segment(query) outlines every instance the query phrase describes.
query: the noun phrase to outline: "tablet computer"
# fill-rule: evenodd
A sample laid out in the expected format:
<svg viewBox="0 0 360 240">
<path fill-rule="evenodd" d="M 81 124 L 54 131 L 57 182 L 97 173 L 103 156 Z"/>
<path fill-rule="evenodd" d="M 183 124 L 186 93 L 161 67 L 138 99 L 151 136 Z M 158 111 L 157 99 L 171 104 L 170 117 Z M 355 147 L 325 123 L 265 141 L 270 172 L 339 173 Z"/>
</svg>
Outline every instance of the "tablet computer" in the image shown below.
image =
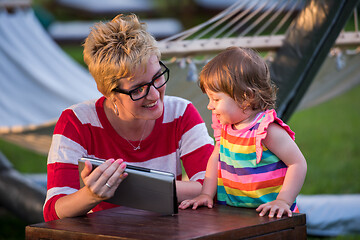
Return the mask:
<svg viewBox="0 0 360 240">
<path fill-rule="evenodd" d="M 125 170 L 129 174 L 120 184 L 115 192 L 113 197 L 104 201 L 111 203 L 139 209 L 148 210 L 160 213 L 166 215 L 176 214 L 178 212 L 177 201 L 175 178 L 174 174 L 167 172 L 140 167 L 127 164 Z M 86 160 L 90 161 L 93 166 L 93 170 L 106 160 L 84 157 L 78 160 L 78 164 L 80 183 L 80 187 L 85 186 L 80 175 L 85 165 Z"/>
</svg>

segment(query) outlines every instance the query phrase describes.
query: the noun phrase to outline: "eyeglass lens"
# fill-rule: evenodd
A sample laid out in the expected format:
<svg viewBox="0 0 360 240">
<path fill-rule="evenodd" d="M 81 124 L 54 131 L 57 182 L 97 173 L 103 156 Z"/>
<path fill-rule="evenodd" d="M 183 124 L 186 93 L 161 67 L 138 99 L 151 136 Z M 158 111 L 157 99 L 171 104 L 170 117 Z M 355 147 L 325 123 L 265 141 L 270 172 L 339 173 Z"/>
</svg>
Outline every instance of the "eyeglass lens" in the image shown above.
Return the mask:
<svg viewBox="0 0 360 240">
<path fill-rule="evenodd" d="M 146 96 L 148 93 L 150 89 L 151 85 L 153 85 L 156 89 L 160 88 L 165 85 L 165 84 L 168 80 L 169 76 L 169 72 L 167 68 L 163 66 L 162 67 L 162 72 L 151 81 L 151 82 L 137 88 L 131 91 L 130 92 L 131 96 L 133 100 L 137 100 Z"/>
</svg>

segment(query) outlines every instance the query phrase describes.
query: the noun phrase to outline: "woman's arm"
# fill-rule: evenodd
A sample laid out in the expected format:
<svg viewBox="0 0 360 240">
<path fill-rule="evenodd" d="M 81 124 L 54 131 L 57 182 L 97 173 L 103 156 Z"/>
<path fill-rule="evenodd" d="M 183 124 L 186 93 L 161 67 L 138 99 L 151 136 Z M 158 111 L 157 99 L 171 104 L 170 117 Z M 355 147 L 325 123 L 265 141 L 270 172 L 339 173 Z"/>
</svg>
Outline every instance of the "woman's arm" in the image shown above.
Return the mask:
<svg viewBox="0 0 360 240">
<path fill-rule="evenodd" d="M 306 161 L 303 155 L 297 145 L 283 128 L 275 123 L 269 124 L 267 135 L 263 142 L 266 147 L 272 152 L 282 161 L 288 166 L 287 172 L 284 181 L 282 188 L 277 197 L 278 202 L 280 206 L 273 206 L 270 204 L 262 209 L 260 215 L 264 215 L 269 209 L 270 211 L 269 215 L 270 217 L 274 216 L 275 212 L 278 211 L 277 217 L 282 215 L 284 211 L 288 212 L 288 216 L 292 214 L 288 209 L 284 210 L 281 203 L 286 203 L 289 207 L 292 205 L 300 191 L 304 182 L 307 170 L 307 166 Z"/>
<path fill-rule="evenodd" d="M 64 196 L 58 199 L 55 204 L 55 211 L 59 218 L 72 217 L 83 215 L 87 213 L 98 204 L 102 201 L 107 199 L 113 196 L 115 191 L 121 182 L 128 174 L 123 172 L 126 166 L 122 159 L 115 160 L 110 159 L 91 172 L 92 166 L 90 162 L 86 160 L 84 169 L 81 173 L 81 176 L 84 182 L 85 186 L 75 193 Z"/>
</svg>

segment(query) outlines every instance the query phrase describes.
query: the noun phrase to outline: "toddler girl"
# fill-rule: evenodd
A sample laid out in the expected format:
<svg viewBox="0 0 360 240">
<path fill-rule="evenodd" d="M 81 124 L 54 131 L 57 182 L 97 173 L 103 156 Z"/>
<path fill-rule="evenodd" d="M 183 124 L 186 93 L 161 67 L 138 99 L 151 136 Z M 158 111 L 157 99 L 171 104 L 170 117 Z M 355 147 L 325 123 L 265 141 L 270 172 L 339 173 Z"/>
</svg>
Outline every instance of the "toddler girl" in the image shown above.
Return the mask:
<svg viewBox="0 0 360 240">
<path fill-rule="evenodd" d="M 293 212 L 298 212 L 295 200 L 303 184 L 307 169 L 306 160 L 294 141 L 294 133 L 282 120 L 278 118 L 274 109 L 275 105 L 276 89 L 271 82 L 268 66 L 260 56 L 252 50 L 238 47 L 231 47 L 221 53 L 211 60 L 203 69 L 200 75 L 200 89 L 209 96 L 208 109 L 212 111 L 214 135 L 216 141 L 216 145 L 207 165 L 206 174 L 201 194 L 192 200 L 184 200 L 178 207 L 184 209 L 190 206 L 194 209 L 202 205 L 212 208 L 214 196 L 217 192 L 217 203 L 240 207 L 256 208 L 260 216 L 264 216 L 268 211 L 271 218 L 276 215 L 279 219 L 284 213 L 291 217 Z"/>
</svg>

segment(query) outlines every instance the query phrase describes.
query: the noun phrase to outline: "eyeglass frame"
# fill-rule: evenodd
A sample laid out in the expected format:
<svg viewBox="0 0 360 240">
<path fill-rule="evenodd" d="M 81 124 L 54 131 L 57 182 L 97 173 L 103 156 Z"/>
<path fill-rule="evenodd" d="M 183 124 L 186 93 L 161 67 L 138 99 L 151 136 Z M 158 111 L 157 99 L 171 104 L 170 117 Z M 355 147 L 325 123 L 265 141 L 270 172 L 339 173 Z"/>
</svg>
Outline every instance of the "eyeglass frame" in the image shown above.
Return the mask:
<svg viewBox="0 0 360 240">
<path fill-rule="evenodd" d="M 139 100 L 147 96 L 150 90 L 151 86 L 152 86 L 156 89 L 158 89 L 162 87 L 168 82 L 170 74 L 170 70 L 166 67 L 166 65 L 161 62 L 163 61 L 159 61 L 160 65 L 164 67 L 166 69 L 158 75 L 153 78 L 152 81 L 141 85 L 132 90 L 128 91 L 121 89 L 118 87 L 115 88 L 111 91 L 124 94 L 129 95 L 132 100 L 135 101 Z M 133 92 L 137 91 L 140 87 L 141 88 L 145 86 L 148 86 L 147 91 L 145 95 L 139 98 L 135 99 L 133 98 L 132 93 Z M 167 79 L 165 79 L 165 81 L 161 86 L 157 87 L 154 85 L 155 81 L 161 77 L 167 73 Z"/>
</svg>

